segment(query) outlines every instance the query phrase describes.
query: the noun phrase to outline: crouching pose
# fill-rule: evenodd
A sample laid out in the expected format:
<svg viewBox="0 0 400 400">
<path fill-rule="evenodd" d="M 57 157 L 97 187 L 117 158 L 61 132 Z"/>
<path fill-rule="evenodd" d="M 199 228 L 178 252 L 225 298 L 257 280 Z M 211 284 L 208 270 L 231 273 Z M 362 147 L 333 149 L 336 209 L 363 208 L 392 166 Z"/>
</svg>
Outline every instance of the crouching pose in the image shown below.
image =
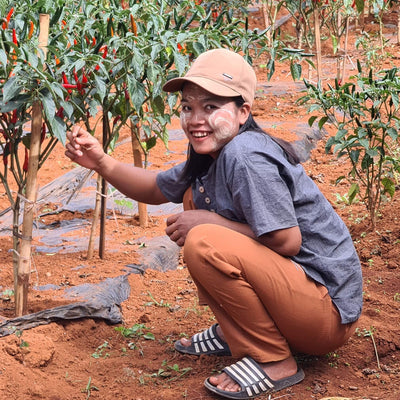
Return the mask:
<svg viewBox="0 0 400 400">
<path fill-rule="evenodd" d="M 184 259 L 198 290 L 199 302 L 210 307 L 218 323 L 188 339 L 180 339 L 175 344 L 176 351 L 187 354 L 230 355 L 239 360 L 205 381 L 206 388 L 226 398 L 245 399 L 284 389 L 303 380 L 304 374 L 293 356 L 294 352 L 316 355 L 326 354 L 342 346 L 353 332 L 362 307 L 362 278 L 360 264 L 347 228 L 317 187 L 307 175 L 289 145 L 271 137 L 256 124 L 251 113 L 256 87 L 256 74 L 241 55 L 224 49 L 209 50 L 199 56 L 185 76 L 168 81 L 164 86 L 166 92 L 181 92 L 181 124 L 190 144 L 187 161 L 166 171 L 156 172 L 121 163 L 104 153 L 99 143 L 88 132 L 77 126 L 69 133 L 66 154 L 74 162 L 96 171 L 121 192 L 138 201 L 151 204 L 169 202 L 184 203 L 184 211 L 168 218 L 166 232 L 172 240 L 184 248 Z"/>
</svg>

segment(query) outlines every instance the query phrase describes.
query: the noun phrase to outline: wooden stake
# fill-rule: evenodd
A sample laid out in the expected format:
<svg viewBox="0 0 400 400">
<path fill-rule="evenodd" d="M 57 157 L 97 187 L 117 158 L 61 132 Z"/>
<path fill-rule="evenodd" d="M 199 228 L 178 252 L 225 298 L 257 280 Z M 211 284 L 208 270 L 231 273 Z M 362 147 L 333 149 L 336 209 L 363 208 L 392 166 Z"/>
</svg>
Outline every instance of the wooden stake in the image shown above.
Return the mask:
<svg viewBox="0 0 400 400">
<path fill-rule="evenodd" d="M 346 17 L 346 28 L 345 35 L 344 48 L 344 52 L 342 64 L 342 71 L 341 75 L 339 79 L 344 83 L 345 77 L 346 63 L 346 59 L 348 56 L 348 43 L 349 23 L 349 17 Z"/>
<path fill-rule="evenodd" d="M 31 261 L 31 247 L 33 224 L 37 194 L 37 174 L 39 162 L 42 126 L 42 108 L 41 103 L 37 101 L 32 106 L 32 119 L 30 145 L 25 199 L 23 221 L 20 240 L 18 265 L 16 277 L 17 281 L 15 297 L 15 310 L 16 316 L 21 316 L 27 313 L 27 306 Z M 44 53 L 45 57 L 47 53 L 47 48 L 50 16 L 47 14 L 41 14 L 39 18 L 40 27 L 39 34 L 39 47 Z"/>
<path fill-rule="evenodd" d="M 106 228 L 107 204 L 107 195 L 108 185 L 105 179 L 101 177 L 101 187 L 100 194 L 101 192 L 100 205 L 100 226 L 99 249 L 99 256 L 102 260 L 105 255 Z M 106 153 L 110 137 L 110 124 L 107 112 L 103 112 L 102 123 L 103 123 L 102 130 L 102 137 L 103 149 Z"/>
<path fill-rule="evenodd" d="M 137 167 L 143 168 L 142 151 L 141 147 L 136 134 L 137 128 L 131 120 L 131 139 L 134 162 L 134 165 Z M 141 227 L 148 227 L 148 221 L 147 204 L 138 202 L 139 223 Z"/>
<path fill-rule="evenodd" d="M 23 222 L 20 240 L 17 279 L 17 290 L 15 294 L 15 298 L 16 316 L 26 315 L 31 262 L 31 246 L 33 225 L 35 210 L 35 206 L 37 191 L 37 174 L 39 161 L 42 120 L 42 110 L 40 102 L 34 102 L 32 110 L 32 124 L 30 146 L 27 178 L 26 193 L 25 198 Z"/>
<path fill-rule="evenodd" d="M 100 215 L 101 197 L 100 193 L 101 189 L 101 181 L 102 179 L 100 175 L 98 175 L 96 187 L 96 196 L 95 207 L 92 221 L 91 230 L 88 246 L 87 258 L 88 260 L 92 258 L 93 258 L 94 250 L 94 244 Z"/>
<path fill-rule="evenodd" d="M 316 49 L 317 71 L 317 81 L 320 81 L 322 78 L 322 63 L 321 46 L 320 25 L 319 11 L 318 8 L 314 8 L 313 12 L 314 16 L 314 29 L 315 41 Z"/>
<path fill-rule="evenodd" d="M 397 42 L 399 45 L 400 41 L 400 5 L 398 11 L 397 29 Z"/>
</svg>

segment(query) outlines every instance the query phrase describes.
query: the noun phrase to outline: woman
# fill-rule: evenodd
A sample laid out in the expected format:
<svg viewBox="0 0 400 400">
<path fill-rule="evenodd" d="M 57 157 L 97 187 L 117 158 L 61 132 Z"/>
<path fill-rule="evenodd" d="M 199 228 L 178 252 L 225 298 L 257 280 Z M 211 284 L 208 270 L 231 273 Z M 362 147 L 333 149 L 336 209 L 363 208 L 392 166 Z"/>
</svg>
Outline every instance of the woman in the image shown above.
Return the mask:
<svg viewBox="0 0 400 400">
<path fill-rule="evenodd" d="M 204 385 L 211 391 L 227 398 L 245 399 L 280 390 L 300 382 L 305 377 L 293 355 L 294 351 L 316 355 L 326 354 L 344 344 L 353 332 L 362 307 L 362 280 L 360 264 L 347 228 L 299 163 L 288 144 L 272 138 L 260 129 L 250 114 L 256 90 L 256 76 L 254 70 L 240 55 L 224 49 L 216 49 L 201 54 L 184 77 L 170 80 L 164 86 L 165 92 L 181 91 L 181 125 L 189 141 L 189 154 L 187 162 L 158 173 L 122 164 L 104 153 L 96 139 L 77 126 L 69 133 L 66 154 L 71 160 L 96 171 L 120 191 L 137 201 L 154 204 L 170 201 L 184 204 L 184 211 L 168 218 L 166 232 L 172 240 L 184 248 L 184 259 L 198 290 L 200 304 L 209 304 L 218 323 L 189 339 L 181 339 L 175 343 L 176 351 L 187 354 L 231 355 L 241 360 L 224 369 L 221 374 L 208 378 Z"/>
</svg>

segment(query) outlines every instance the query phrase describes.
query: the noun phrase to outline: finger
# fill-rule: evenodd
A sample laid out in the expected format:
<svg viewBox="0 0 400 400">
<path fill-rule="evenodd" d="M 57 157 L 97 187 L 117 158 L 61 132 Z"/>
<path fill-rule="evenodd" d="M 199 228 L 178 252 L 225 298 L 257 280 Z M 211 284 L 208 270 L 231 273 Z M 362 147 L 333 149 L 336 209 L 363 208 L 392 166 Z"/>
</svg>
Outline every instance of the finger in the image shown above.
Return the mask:
<svg viewBox="0 0 400 400">
<path fill-rule="evenodd" d="M 168 236 L 170 236 L 176 231 L 176 227 L 174 225 L 170 225 L 166 227 L 165 231 Z"/>
<path fill-rule="evenodd" d="M 175 221 L 176 223 L 177 217 L 178 219 L 179 214 L 176 214 L 169 216 L 166 221 L 167 226 L 172 225 Z"/>
</svg>

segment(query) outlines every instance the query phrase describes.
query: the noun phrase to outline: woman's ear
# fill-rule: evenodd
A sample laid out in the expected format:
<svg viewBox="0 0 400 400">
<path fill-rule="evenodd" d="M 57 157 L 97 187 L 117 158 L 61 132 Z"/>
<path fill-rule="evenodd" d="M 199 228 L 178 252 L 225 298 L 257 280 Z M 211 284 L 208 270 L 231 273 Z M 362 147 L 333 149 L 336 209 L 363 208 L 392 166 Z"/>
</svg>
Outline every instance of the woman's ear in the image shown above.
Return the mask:
<svg viewBox="0 0 400 400">
<path fill-rule="evenodd" d="M 240 125 L 243 125 L 247 120 L 249 116 L 251 111 L 251 107 L 249 103 L 246 102 L 240 107 L 239 112 L 239 121 Z"/>
</svg>

